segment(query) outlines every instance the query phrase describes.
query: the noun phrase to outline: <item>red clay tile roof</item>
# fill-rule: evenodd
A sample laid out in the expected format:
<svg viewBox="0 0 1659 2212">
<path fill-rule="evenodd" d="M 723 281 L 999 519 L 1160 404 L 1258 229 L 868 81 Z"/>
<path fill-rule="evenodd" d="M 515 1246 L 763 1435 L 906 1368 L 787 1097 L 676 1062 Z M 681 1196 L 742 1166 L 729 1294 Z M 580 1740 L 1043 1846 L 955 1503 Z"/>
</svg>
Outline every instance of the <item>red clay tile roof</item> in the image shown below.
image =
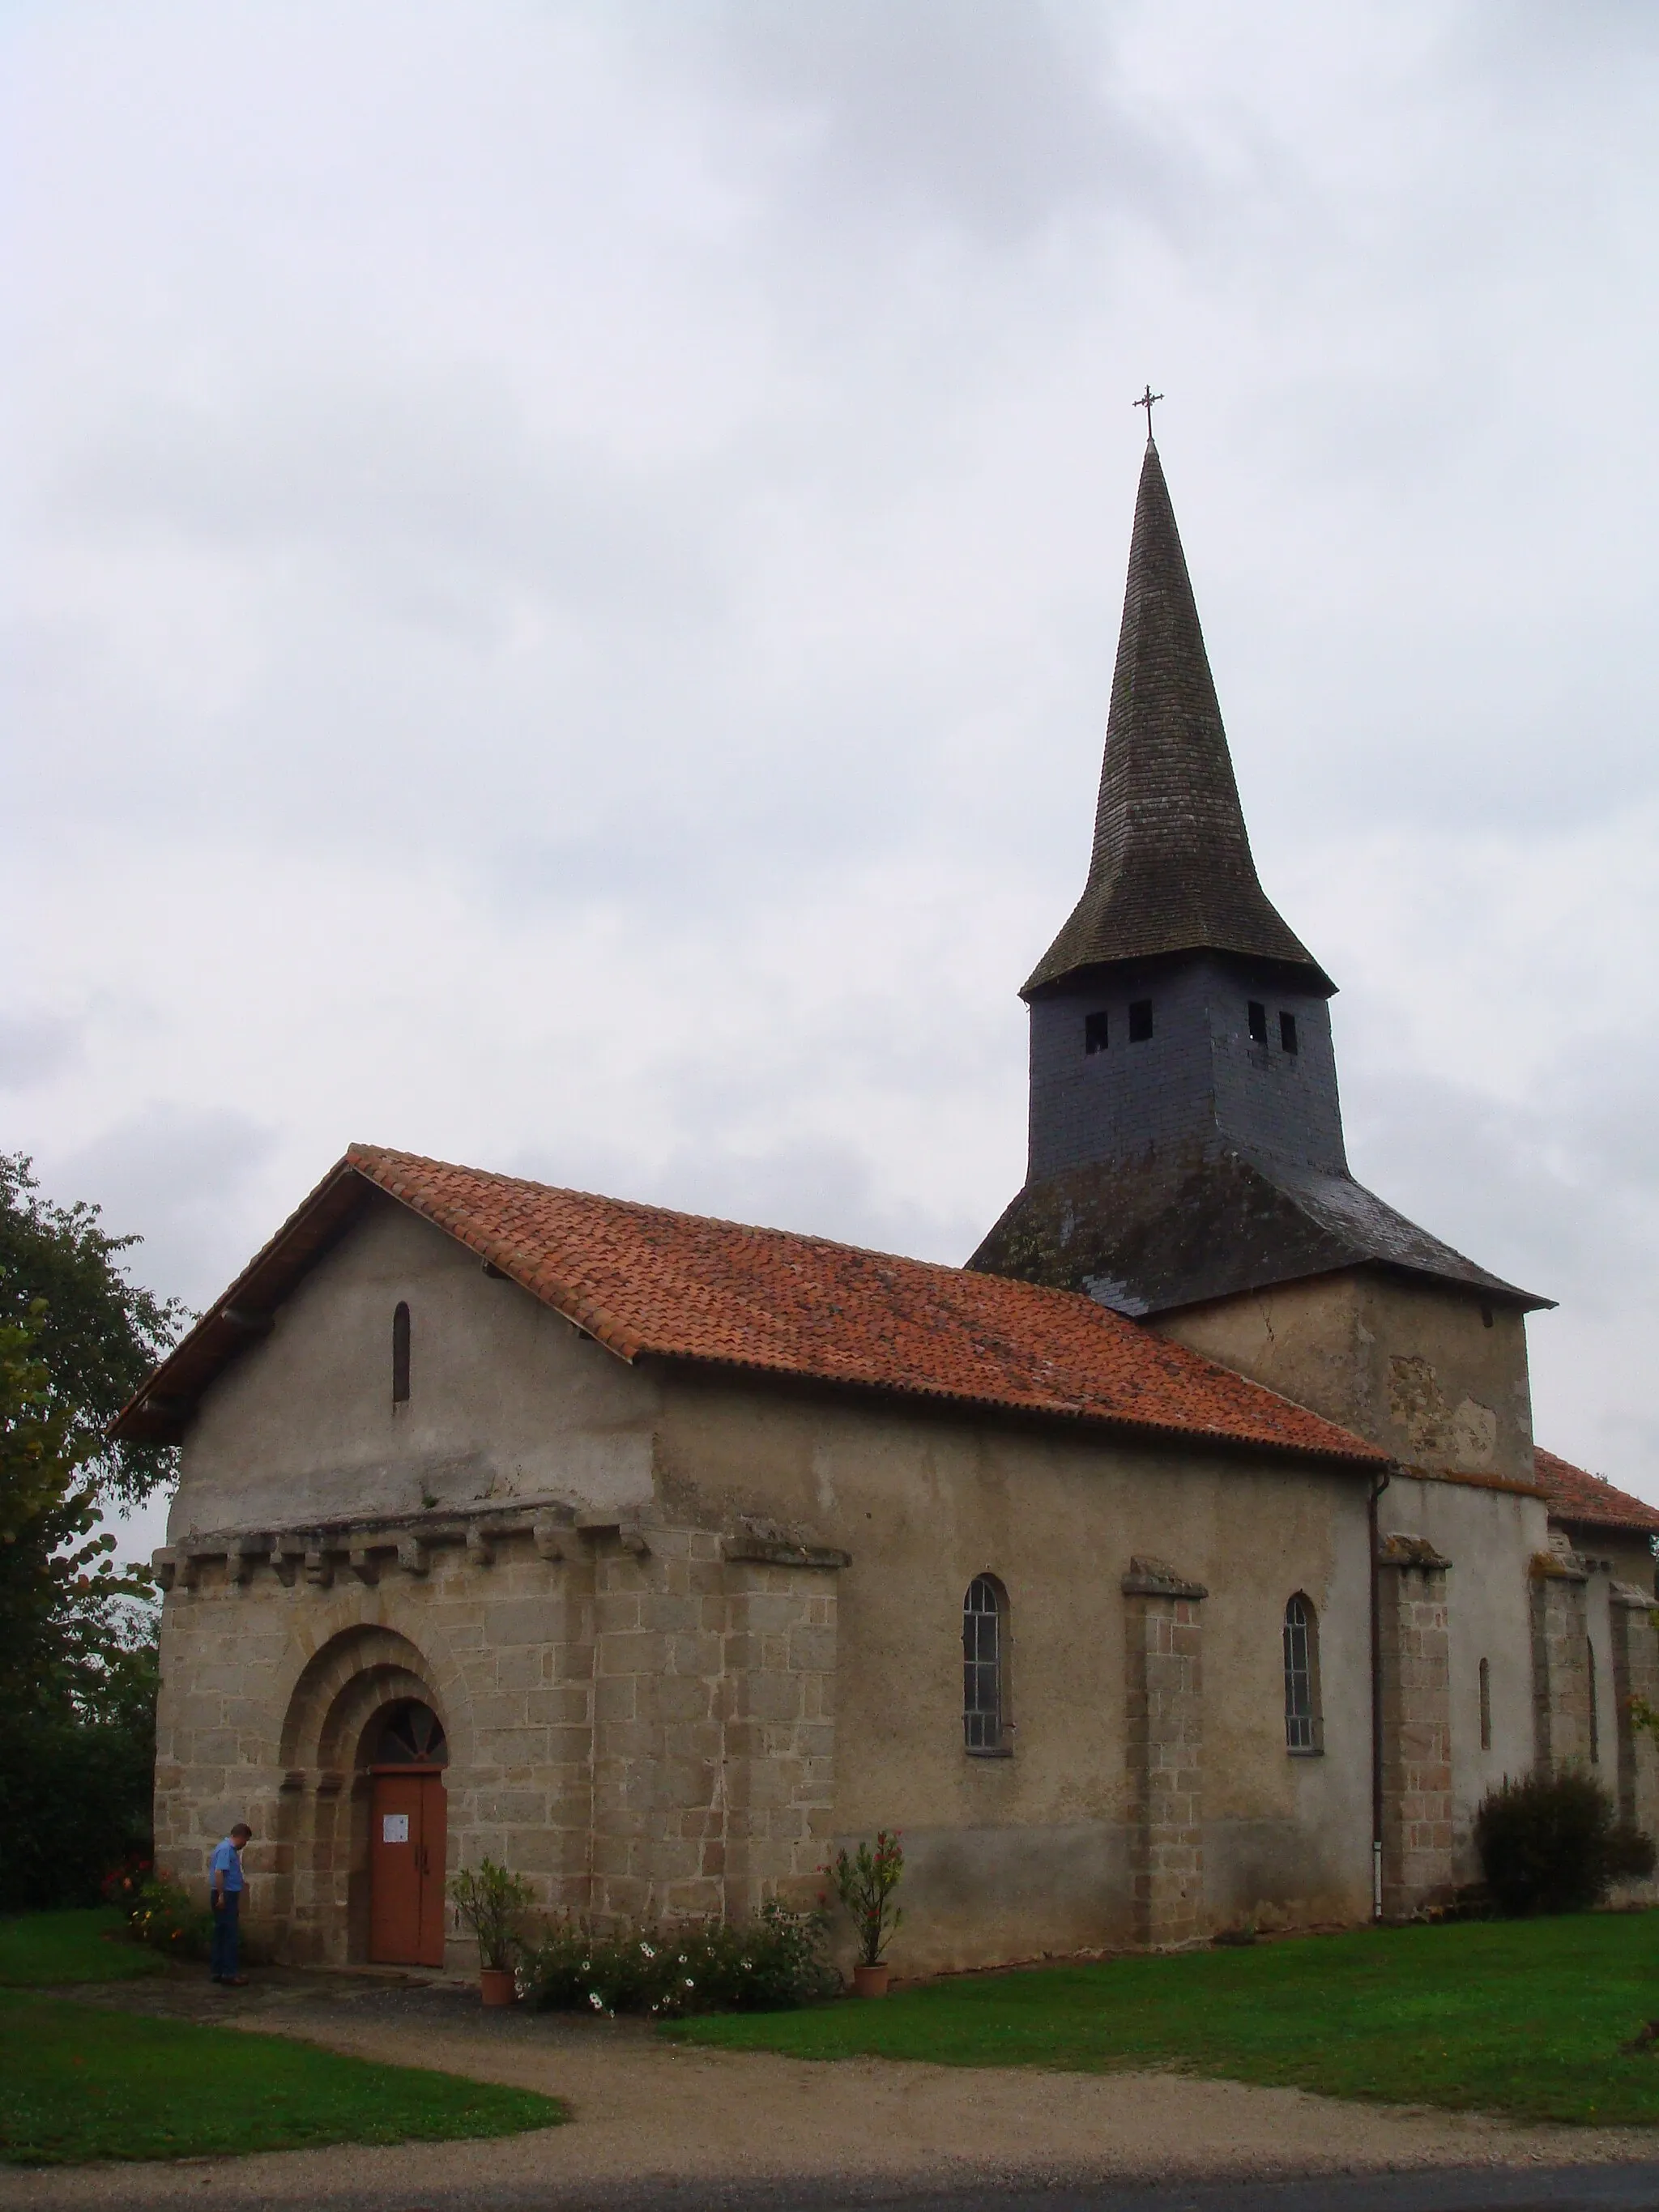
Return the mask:
<svg viewBox="0 0 1659 2212">
<path fill-rule="evenodd" d="M 1540 1448 L 1534 1452 L 1536 1477 L 1553 1517 L 1565 1522 L 1622 1528 L 1644 1533 L 1659 1531 L 1659 1510 L 1613 1487 L 1606 1479 L 1589 1473 Z"/>
<path fill-rule="evenodd" d="M 1236 1444 L 1365 1466 L 1387 1463 L 1382 1452 L 1315 1414 L 1077 1294 L 780 1231 L 751 1228 L 453 1165 L 377 1147 L 356 1146 L 118 1418 L 121 1433 L 175 1433 L 201 1390 L 237 1346 L 236 1328 L 275 1306 L 374 1185 L 439 1227 L 627 1360 L 654 1356 Z"/>
</svg>

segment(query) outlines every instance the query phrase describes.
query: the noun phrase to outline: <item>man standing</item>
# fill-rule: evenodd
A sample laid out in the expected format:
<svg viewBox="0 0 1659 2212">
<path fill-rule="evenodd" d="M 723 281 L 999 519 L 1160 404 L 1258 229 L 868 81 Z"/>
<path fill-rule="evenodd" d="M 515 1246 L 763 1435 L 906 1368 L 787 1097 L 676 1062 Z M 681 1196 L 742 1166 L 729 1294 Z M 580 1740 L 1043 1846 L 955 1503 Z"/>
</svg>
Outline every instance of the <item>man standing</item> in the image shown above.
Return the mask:
<svg viewBox="0 0 1659 2212">
<path fill-rule="evenodd" d="M 239 1911 L 244 1887 L 241 1853 L 252 1832 L 246 1823 L 238 1822 L 214 1850 L 210 1862 L 210 1899 L 213 1918 L 210 1958 L 211 1978 L 216 1984 L 229 1986 L 244 1986 L 247 1978 L 239 1972 Z"/>
</svg>

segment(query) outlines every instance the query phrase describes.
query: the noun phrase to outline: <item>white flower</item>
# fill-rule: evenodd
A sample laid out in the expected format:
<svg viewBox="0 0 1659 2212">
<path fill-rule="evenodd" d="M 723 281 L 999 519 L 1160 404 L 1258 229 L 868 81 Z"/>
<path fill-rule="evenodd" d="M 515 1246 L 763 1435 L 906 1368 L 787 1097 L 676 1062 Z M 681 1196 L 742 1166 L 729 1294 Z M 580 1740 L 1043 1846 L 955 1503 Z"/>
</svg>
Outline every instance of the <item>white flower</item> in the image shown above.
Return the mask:
<svg viewBox="0 0 1659 2212">
<path fill-rule="evenodd" d="M 590 2002 L 595 2009 L 603 2012 L 605 2008 L 603 1998 L 598 1991 L 592 1991 L 590 1995 Z"/>
<path fill-rule="evenodd" d="M 647 1942 L 642 1940 L 640 1946 L 642 1954 L 648 1959 L 655 1958 L 656 1954 L 654 1948 Z"/>
<path fill-rule="evenodd" d="M 695 1984 L 691 1977 L 688 1977 L 684 1978 L 684 1985 L 687 1989 L 690 1989 L 694 1987 Z"/>
</svg>

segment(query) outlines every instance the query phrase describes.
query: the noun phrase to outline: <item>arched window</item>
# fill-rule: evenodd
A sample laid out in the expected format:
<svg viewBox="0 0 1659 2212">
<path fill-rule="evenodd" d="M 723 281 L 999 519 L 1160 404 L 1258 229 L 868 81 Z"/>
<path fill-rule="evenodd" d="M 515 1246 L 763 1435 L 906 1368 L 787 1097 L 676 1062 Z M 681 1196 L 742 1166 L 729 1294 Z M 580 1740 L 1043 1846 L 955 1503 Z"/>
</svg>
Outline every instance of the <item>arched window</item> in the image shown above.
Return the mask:
<svg viewBox="0 0 1659 2212">
<path fill-rule="evenodd" d="M 1314 1607 L 1300 1592 L 1289 1600 L 1283 1620 L 1283 1646 L 1286 1746 L 1291 1753 L 1309 1753 L 1322 1749 L 1319 1698 L 1317 1627 Z"/>
<path fill-rule="evenodd" d="M 395 1308 L 392 1321 L 392 1402 L 396 1404 L 406 1402 L 410 1396 L 410 1316 L 408 1304 L 400 1301 Z"/>
<path fill-rule="evenodd" d="M 1600 1753 L 1596 1662 L 1594 1644 L 1587 1638 L 1586 1652 L 1588 1693 L 1589 1755 L 1591 1763 L 1599 1763 Z"/>
<path fill-rule="evenodd" d="M 1480 1748 L 1490 1751 L 1492 1745 L 1492 1724 L 1489 1661 L 1484 1657 L 1479 1662 L 1479 1706 Z"/>
<path fill-rule="evenodd" d="M 425 1703 L 410 1698 L 396 1704 L 381 1715 L 373 1747 L 372 1763 L 377 1765 L 442 1766 L 448 1763 L 448 1752 L 444 1729 L 436 1713 Z"/>
<path fill-rule="evenodd" d="M 1006 1639 L 1006 1595 L 991 1576 L 979 1576 L 969 1584 L 964 1598 L 963 1627 L 964 1745 L 970 1753 L 1000 1753 L 1006 1751 L 1005 1646 Z"/>
</svg>

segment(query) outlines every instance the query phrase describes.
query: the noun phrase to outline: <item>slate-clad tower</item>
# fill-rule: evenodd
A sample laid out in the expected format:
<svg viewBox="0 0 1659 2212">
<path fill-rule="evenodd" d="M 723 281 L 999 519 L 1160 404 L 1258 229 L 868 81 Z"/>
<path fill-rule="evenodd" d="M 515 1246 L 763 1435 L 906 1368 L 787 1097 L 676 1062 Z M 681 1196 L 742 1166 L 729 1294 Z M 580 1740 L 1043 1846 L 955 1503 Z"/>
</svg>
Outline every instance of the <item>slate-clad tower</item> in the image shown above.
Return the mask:
<svg viewBox="0 0 1659 2212">
<path fill-rule="evenodd" d="M 1518 1310 L 1538 1304 L 1417 1227 L 1352 1179 L 1345 1152 L 1328 1004 L 1336 987 L 1272 905 L 1257 878 L 1188 570 L 1158 453 L 1150 437 L 1141 471 L 1089 874 L 1082 897 L 1022 992 L 1030 1008 L 1030 1151 L 1026 1184 L 969 1263 L 975 1268 L 1085 1291 L 1124 1313 L 1147 1317 L 1358 1266 L 1404 1271 Z"/>
</svg>

